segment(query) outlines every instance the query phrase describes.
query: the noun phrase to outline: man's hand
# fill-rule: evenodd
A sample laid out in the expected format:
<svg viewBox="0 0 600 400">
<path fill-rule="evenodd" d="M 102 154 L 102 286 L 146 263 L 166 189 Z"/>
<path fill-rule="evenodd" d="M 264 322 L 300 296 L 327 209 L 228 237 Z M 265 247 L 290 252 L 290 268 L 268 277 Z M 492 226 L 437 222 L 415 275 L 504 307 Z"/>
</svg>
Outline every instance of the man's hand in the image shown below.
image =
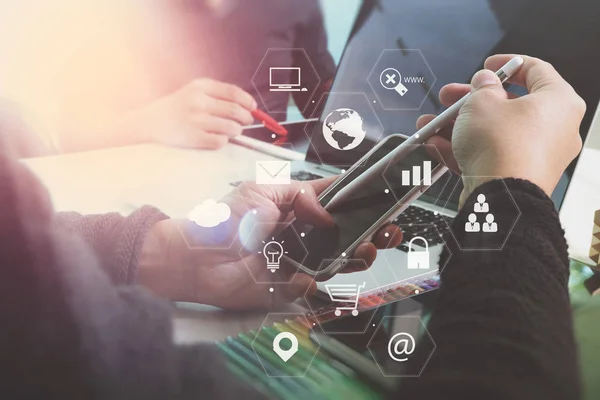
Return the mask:
<svg viewBox="0 0 600 400">
<path fill-rule="evenodd" d="M 258 284 L 254 281 L 269 282 L 271 272 L 266 269 L 263 256 L 249 251 L 243 260 L 240 254 L 241 244 L 237 239 L 229 250 L 190 249 L 183 236 L 189 226 L 195 223 L 188 221 L 166 220 L 155 225 L 146 238 L 138 270 L 138 280 L 157 294 L 175 301 L 189 301 L 235 309 L 268 308 L 280 306 L 316 290 L 316 283 L 308 276 L 282 267 L 276 273 L 287 274 L 291 284 Z M 316 196 L 333 182 L 333 177 L 310 182 L 296 182 L 283 186 L 265 186 L 245 184 L 222 200 L 230 206 L 232 214 L 228 222 L 238 227 L 248 223 L 248 218 L 253 218 L 252 224 L 259 222 L 263 226 L 273 225 L 294 217 L 316 226 L 328 226 L 334 223 L 332 218 L 320 205 Z M 375 259 L 378 248 L 397 247 L 403 239 L 399 227 L 388 225 L 380 230 L 374 237 L 373 242 L 360 244 L 352 258 L 364 260 L 369 267 Z M 266 239 L 272 235 L 273 231 L 264 230 L 254 233 L 260 236 L 256 240 Z M 346 267 L 346 273 L 363 267 L 362 262 Z M 274 293 L 268 290 L 274 286 Z M 255 210 L 256 215 L 248 211 Z"/>
<path fill-rule="evenodd" d="M 208 79 L 199 79 L 190 83 L 176 92 L 163 98 L 159 99 L 147 106 L 132 112 L 129 119 L 135 121 L 133 125 L 140 130 L 144 138 L 148 141 L 179 147 L 206 149 L 218 149 L 225 145 L 231 137 L 240 135 L 244 126 L 252 123 L 254 119 L 251 114 L 252 110 L 256 109 L 257 105 L 252 96 L 237 86 Z"/>
<path fill-rule="evenodd" d="M 449 106 L 471 91 L 471 96 L 462 108 L 454 125 L 443 129 L 427 143 L 435 145 L 442 155 L 446 164 L 457 173 L 462 173 L 465 188 L 461 196 L 461 201 L 465 200 L 476 187 L 488 180 L 511 177 L 529 180 L 551 195 L 565 169 L 581 150 L 582 142 L 579 132 L 579 128 L 586 109 L 585 103 L 549 63 L 532 57 L 522 56 L 526 62 L 509 82 L 526 87 L 530 94 L 517 98 L 503 89 L 500 81 L 491 70 L 497 70 L 515 55 L 497 55 L 486 59 L 485 70 L 479 71 L 473 78 L 471 84 L 448 84 L 440 92 L 440 100 L 445 106 Z M 417 122 L 417 128 L 423 127 L 433 119 L 434 115 L 423 115 Z"/>
</svg>

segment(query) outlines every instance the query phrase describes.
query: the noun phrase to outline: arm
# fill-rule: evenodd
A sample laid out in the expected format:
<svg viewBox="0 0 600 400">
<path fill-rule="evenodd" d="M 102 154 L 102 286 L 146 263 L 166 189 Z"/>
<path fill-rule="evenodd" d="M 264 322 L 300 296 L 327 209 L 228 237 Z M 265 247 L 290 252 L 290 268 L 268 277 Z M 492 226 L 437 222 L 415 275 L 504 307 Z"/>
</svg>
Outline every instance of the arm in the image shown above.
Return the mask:
<svg viewBox="0 0 600 400">
<path fill-rule="evenodd" d="M 101 266 L 114 284 L 131 284 L 136 282 L 136 273 L 142 245 L 148 231 L 158 222 L 168 217 L 153 207 L 146 206 L 125 217 L 117 213 L 83 216 L 77 213 L 71 212 L 57 213 L 56 218 L 56 223 L 58 227 L 80 236 L 95 252 Z"/>
<path fill-rule="evenodd" d="M 566 245 L 556 212 L 549 198 L 562 174 L 581 149 L 579 129 L 586 105 L 549 63 L 523 55 L 525 62 L 510 81 L 527 88 L 529 93 L 516 99 L 506 92 L 497 76 L 493 72 L 514 55 L 497 55 L 486 59 L 485 69 L 475 74 L 470 85 L 449 84 L 440 91 L 440 100 L 447 107 L 466 94 L 471 93 L 453 125 L 443 129 L 427 143 L 437 147 L 454 171 L 461 174 L 464 186 L 461 196 L 462 208 L 452 226 L 457 242 L 468 248 L 489 248 L 490 242 L 502 243 L 499 239 L 506 239 L 500 250 L 462 250 L 449 239 L 450 261 L 443 271 L 439 299 L 433 312 L 429 331 L 437 346 L 420 379 L 406 382 L 402 389 L 407 393 L 426 394 L 426 399 L 442 393 L 444 397 L 509 399 L 576 399 L 580 397 L 579 374 L 567 288 L 568 264 Z M 465 225 L 479 193 L 485 195 L 498 225 L 498 233 L 465 234 Z M 508 189 L 520 211 L 520 217 L 509 233 L 515 219 L 515 210 Z M 422 116 L 417 123 L 417 128 L 424 126 L 434 116 Z"/>
<path fill-rule="evenodd" d="M 5 154 L 5 144 L 0 136 L 0 247 L 2 278 L 0 282 L 0 325 L 7 340 L 0 341 L 0 370 L 3 376 L 1 390 L 5 398 L 75 398 L 79 399 L 106 398 L 116 399 L 233 398 L 254 399 L 260 397 L 254 390 L 241 384 L 229 374 L 216 348 L 212 345 L 179 348 L 173 344 L 170 306 L 139 287 L 112 285 L 89 246 L 77 235 L 65 231 L 55 220 L 48 195 L 30 171 Z M 103 235 L 119 233 L 118 228 L 123 228 L 133 237 L 143 224 L 138 222 L 136 230 L 115 222 L 127 220 L 114 218 L 111 224 L 103 222 L 110 230 L 101 230 Z M 79 226 L 96 220 L 78 217 Z"/>
<path fill-rule="evenodd" d="M 447 239 L 452 255 L 446 253 L 442 257 L 451 257 L 441 275 L 442 285 L 427 328 L 437 346 L 420 377 L 403 382 L 401 393 L 404 397 L 437 398 L 471 398 L 475 392 L 479 398 L 529 399 L 533 398 L 556 399 L 576 399 L 580 396 L 579 374 L 567 286 L 569 264 L 566 244 L 557 214 L 551 201 L 537 186 L 525 181 L 508 179 L 506 183 L 522 214 L 501 251 L 461 251 L 451 238 Z M 500 181 L 492 181 L 478 188 L 476 193 L 484 193 L 494 207 L 496 222 L 512 220 L 513 206 L 504 186 Z M 453 223 L 453 229 L 458 241 L 470 247 L 482 247 L 483 234 L 467 239 L 463 227 L 477 195 L 471 195 Z M 428 354 L 418 354 L 418 350 L 411 362 L 423 363 Z M 499 226 L 503 234 L 509 233 L 507 227 Z"/>
</svg>

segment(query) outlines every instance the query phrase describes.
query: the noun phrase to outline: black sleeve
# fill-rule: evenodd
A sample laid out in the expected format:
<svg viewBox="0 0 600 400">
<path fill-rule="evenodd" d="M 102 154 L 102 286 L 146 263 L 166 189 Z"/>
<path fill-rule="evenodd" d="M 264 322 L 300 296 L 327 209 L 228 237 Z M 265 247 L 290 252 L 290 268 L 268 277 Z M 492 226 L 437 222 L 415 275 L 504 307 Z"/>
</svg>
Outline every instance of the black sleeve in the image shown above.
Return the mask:
<svg viewBox="0 0 600 400">
<path fill-rule="evenodd" d="M 439 399 L 446 398 L 475 399 L 580 399 L 579 370 L 574 339 L 567 283 L 569 273 L 567 247 L 557 213 L 551 201 L 537 186 L 521 180 L 505 179 L 506 186 L 499 180 L 486 183 L 477 189 L 477 193 L 483 193 L 494 206 L 494 213 L 498 223 L 513 214 L 513 204 L 506 190 L 508 188 L 521 213 L 515 226 L 501 250 L 475 251 L 462 251 L 450 237 L 446 240 L 452 253 L 441 254 L 451 258 L 441 274 L 442 285 L 427 328 L 437 346 L 419 378 L 403 379 L 400 392 L 403 398 Z M 473 247 L 481 246 L 484 235 L 466 235 L 463 230 L 469 213 L 464 206 L 451 226 L 458 242 Z M 428 355 L 419 346 L 410 362 L 424 363 Z M 477 194 L 473 194 L 464 204 L 473 204 Z"/>
<path fill-rule="evenodd" d="M 214 345 L 177 347 L 173 341 L 170 305 L 137 286 L 114 286 L 105 274 L 88 243 L 75 233 L 66 231 L 55 219 L 48 194 L 29 170 L 6 155 L 0 135 L 0 267 L 1 272 L 0 291 L 0 397 L 4 399 L 205 399 L 261 398 L 254 390 L 235 379 L 226 369 L 222 358 Z M 121 219 L 121 224 L 111 232 L 118 237 L 121 228 L 127 231 L 126 219 Z M 130 234 L 135 235 L 144 224 L 139 222 Z"/>
<path fill-rule="evenodd" d="M 295 57 L 294 64 L 300 67 L 302 71 L 315 70 L 317 77 L 314 77 L 312 73 L 304 73 L 302 83 L 304 87 L 311 88 L 306 92 L 294 92 L 293 97 L 296 104 L 301 111 L 304 110 L 303 114 L 305 118 L 310 118 L 314 112 L 314 108 L 310 106 L 310 99 L 315 98 L 315 104 L 317 104 L 323 92 L 328 90 L 322 86 L 333 77 L 336 67 L 334 60 L 328 50 L 328 40 L 321 8 L 320 4 L 318 0 L 303 0 L 302 5 L 302 9 L 307 11 L 306 18 L 298 25 L 296 36 L 295 48 L 303 49 L 307 56 L 308 60 L 298 52 L 294 52 Z M 314 96 L 311 89 L 316 88 Z"/>
<path fill-rule="evenodd" d="M 155 223 L 168 217 L 154 207 L 146 206 L 125 217 L 117 213 L 84 216 L 73 212 L 56 213 L 56 224 L 60 227 L 81 237 L 93 248 L 101 265 L 114 284 L 131 284 L 135 282 L 139 254 L 146 234 Z"/>
</svg>

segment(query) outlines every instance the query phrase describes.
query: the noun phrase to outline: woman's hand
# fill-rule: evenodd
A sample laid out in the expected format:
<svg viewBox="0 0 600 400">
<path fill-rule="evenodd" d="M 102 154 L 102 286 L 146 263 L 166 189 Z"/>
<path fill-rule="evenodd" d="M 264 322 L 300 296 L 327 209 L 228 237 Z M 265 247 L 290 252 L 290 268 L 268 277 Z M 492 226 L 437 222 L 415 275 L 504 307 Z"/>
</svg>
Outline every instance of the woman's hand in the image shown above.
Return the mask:
<svg viewBox="0 0 600 400">
<path fill-rule="evenodd" d="M 579 128 L 586 109 L 585 102 L 549 63 L 535 58 L 524 56 L 524 65 L 508 82 L 527 87 L 529 94 L 517 98 L 503 89 L 500 81 L 493 72 L 510 60 L 515 55 L 496 55 L 486 59 L 485 70 L 479 71 L 473 78 L 471 84 L 448 84 L 440 92 L 440 100 L 445 106 L 449 106 L 471 91 L 471 96 L 462 108 L 454 124 L 442 130 L 427 142 L 436 146 L 442 155 L 446 164 L 457 173 L 462 173 L 465 188 L 461 196 L 461 204 L 476 187 L 489 180 L 508 177 L 526 179 L 536 184 L 549 195 L 553 192 L 563 172 L 580 151 L 582 144 Z M 423 127 L 433 119 L 434 115 L 422 115 L 417 122 L 417 128 Z"/>
<path fill-rule="evenodd" d="M 133 125 L 144 137 L 148 141 L 179 147 L 185 147 L 203 149 L 218 149 L 225 145 L 231 137 L 240 135 L 244 126 L 251 124 L 254 120 L 250 112 L 258 107 L 252 96 L 237 86 L 208 79 L 200 79 L 192 82 L 172 94 L 157 100 L 147 106 L 132 112 L 128 119 L 134 121 Z"/>
<path fill-rule="evenodd" d="M 277 282 L 287 281 L 291 283 L 270 284 L 254 282 L 268 282 L 273 279 L 262 255 L 249 251 L 242 245 L 244 233 L 252 232 L 254 242 L 268 239 L 274 234 L 273 230 L 293 217 L 315 226 L 329 226 L 334 223 L 332 218 L 320 205 L 316 196 L 332 183 L 335 178 L 327 178 L 310 182 L 296 182 L 283 186 L 266 186 L 246 183 L 222 200 L 231 207 L 231 215 L 226 224 L 232 227 L 230 240 L 224 240 L 234 244 L 227 249 L 216 250 L 192 248 L 187 244 L 194 239 L 182 236 L 194 230 L 214 228 L 200 228 L 190 221 L 165 220 L 155 225 L 146 238 L 138 270 L 138 280 L 157 294 L 175 301 L 189 301 L 235 309 L 270 308 L 291 302 L 307 293 L 313 293 L 316 289 L 315 281 L 307 275 L 300 273 L 296 274 L 293 268 L 279 268 Z M 353 255 L 353 259 L 362 259 L 369 267 L 375 259 L 378 248 L 395 247 L 401 243 L 402 235 L 398 227 L 389 225 L 380 230 L 371 242 L 361 244 Z M 362 262 L 347 265 L 345 272 L 350 272 L 365 267 Z M 258 223 L 262 228 L 251 230 Z M 208 244 L 207 240 L 199 246 Z"/>
</svg>

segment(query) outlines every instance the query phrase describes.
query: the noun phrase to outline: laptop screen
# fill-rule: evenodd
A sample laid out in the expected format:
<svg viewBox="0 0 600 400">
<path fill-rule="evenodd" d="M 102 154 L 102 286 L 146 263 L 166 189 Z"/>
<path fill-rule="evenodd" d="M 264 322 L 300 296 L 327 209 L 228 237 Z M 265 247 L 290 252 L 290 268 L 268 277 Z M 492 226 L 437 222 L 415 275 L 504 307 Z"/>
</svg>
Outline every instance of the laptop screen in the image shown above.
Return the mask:
<svg viewBox="0 0 600 400">
<path fill-rule="evenodd" d="M 539 57 L 550 62 L 587 102 L 588 110 L 581 128 L 581 136 L 585 138 L 600 95 L 600 79 L 591 79 L 600 61 L 600 54 L 594 47 L 600 40 L 600 25 L 597 20 L 600 10 L 600 3 L 582 0 L 436 0 L 365 0 L 362 6 L 339 64 L 330 94 L 323 96 L 319 121 L 311 135 L 311 145 L 307 153 L 307 160 L 342 167 L 350 166 L 384 136 L 395 133 L 413 135 L 417 118 L 424 113 L 439 114 L 444 108 L 438 101 L 439 90 L 446 84 L 453 82 L 468 82 L 489 55 L 497 53 L 521 53 Z M 455 203 L 459 190 L 455 190 L 456 176 L 454 182 L 443 179 L 429 191 L 443 202 Z M 558 207 L 561 203 L 574 168 L 574 162 L 559 184 L 552 198 Z M 509 87 L 512 91 L 523 94 L 523 88 Z"/>
</svg>

